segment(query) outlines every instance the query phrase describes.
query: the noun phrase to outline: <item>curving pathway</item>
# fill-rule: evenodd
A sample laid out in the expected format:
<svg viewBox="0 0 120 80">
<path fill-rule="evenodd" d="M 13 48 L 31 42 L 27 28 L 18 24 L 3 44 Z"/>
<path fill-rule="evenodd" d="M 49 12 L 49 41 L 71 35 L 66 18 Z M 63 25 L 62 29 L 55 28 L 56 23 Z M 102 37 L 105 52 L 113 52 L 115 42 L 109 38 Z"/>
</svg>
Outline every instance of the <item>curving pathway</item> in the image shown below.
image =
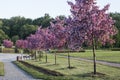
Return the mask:
<svg viewBox="0 0 120 80">
<path fill-rule="evenodd" d="M 115 63 L 104 61 L 96 60 L 96 64 L 97 63 L 109 66 L 120 68 L 120 63 Z M 72 57 L 69 58 L 82 61 L 91 62 L 92 62 L 94 61 L 89 59 L 77 57 L 70 56 Z M 67 58 L 66 56 L 62 55 L 59 56 L 63 56 Z"/>
<path fill-rule="evenodd" d="M 110 66 L 115 67 L 116 67 L 120 68 L 120 64 L 118 63 L 110 63 L 112 62 L 102 61 L 96 60 L 96 64 L 97 63 Z M 89 62 L 93 62 L 93 60 L 83 58 L 71 57 L 73 59 L 85 61 Z"/>
<path fill-rule="evenodd" d="M 0 76 L 0 80 L 38 80 L 38 79 L 34 79 L 33 77 L 29 75 L 25 72 L 17 67 L 17 66 L 12 63 L 12 61 L 15 61 L 17 56 L 20 56 L 20 54 L 9 54 L 3 53 L 5 54 L 1 53 L 0 54 L 0 61 L 3 62 L 4 62 L 5 74 L 5 76 Z M 39 79 L 39 80 L 40 80 L 41 79 Z"/>
</svg>

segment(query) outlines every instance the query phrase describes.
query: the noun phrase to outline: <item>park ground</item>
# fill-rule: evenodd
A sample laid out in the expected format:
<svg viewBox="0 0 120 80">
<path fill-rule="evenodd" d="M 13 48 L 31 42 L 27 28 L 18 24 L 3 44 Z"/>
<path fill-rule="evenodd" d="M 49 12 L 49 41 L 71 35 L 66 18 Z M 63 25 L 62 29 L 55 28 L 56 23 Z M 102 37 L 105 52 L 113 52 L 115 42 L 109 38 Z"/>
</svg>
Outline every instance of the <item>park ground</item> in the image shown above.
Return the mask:
<svg viewBox="0 0 120 80">
<path fill-rule="evenodd" d="M 115 67 L 105 64 L 103 64 L 97 63 L 97 75 L 93 75 L 93 65 L 92 61 L 85 61 L 88 60 L 92 60 L 92 51 L 90 50 L 85 51 L 87 52 L 71 53 L 70 52 L 71 60 L 71 67 L 73 68 L 69 69 L 68 66 L 67 53 L 57 53 L 57 64 L 55 65 L 54 57 L 54 53 L 50 54 L 50 52 L 48 55 L 48 62 L 46 63 L 45 55 L 43 54 L 44 55 L 41 61 L 38 60 L 40 59 L 32 60 L 25 60 L 23 64 L 23 62 L 15 62 L 17 65 L 23 69 L 36 78 L 38 78 L 46 80 L 55 80 L 53 79 L 60 80 L 94 80 L 120 80 L 120 67 L 118 66 L 113 66 Z M 97 50 L 96 52 L 97 60 L 102 62 L 106 62 L 111 64 L 114 65 L 114 64 L 118 64 L 120 65 L 120 61 L 119 59 L 120 55 L 120 51 L 101 50 Z M 49 71 L 52 72 L 52 71 L 59 72 L 55 74 L 59 74 L 58 73 L 65 75 L 63 76 L 57 76 L 42 72 L 35 68 L 33 66 L 35 66 Z M 80 60 L 81 58 L 86 60 Z M 29 67 L 28 69 L 28 65 L 29 63 Z M 113 64 L 111 63 L 115 63 Z M 34 65 L 32 66 L 30 65 Z"/>
</svg>

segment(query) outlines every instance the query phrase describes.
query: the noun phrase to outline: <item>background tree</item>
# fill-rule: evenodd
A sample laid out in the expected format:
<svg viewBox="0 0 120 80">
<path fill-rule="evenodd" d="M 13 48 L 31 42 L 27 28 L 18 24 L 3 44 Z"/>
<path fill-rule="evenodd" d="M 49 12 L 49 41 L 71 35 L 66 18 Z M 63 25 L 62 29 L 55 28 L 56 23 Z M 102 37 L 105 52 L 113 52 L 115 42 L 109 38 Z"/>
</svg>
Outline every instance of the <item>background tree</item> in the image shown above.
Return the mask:
<svg viewBox="0 0 120 80">
<path fill-rule="evenodd" d="M 13 41 L 14 45 L 16 41 L 19 40 L 19 36 L 17 35 L 14 36 L 13 35 L 11 40 Z"/>
<path fill-rule="evenodd" d="M 115 39 L 116 43 L 115 42 L 113 47 L 120 48 L 120 13 L 110 13 L 110 15 L 115 21 L 115 26 L 117 27 L 118 31 L 117 36 L 116 34 L 113 38 Z"/>
<path fill-rule="evenodd" d="M 34 25 L 42 26 L 42 28 L 46 28 L 46 27 L 50 26 L 50 21 L 52 21 L 54 19 L 50 17 L 49 14 L 46 13 L 43 17 L 38 18 L 34 20 L 33 21 L 33 25 Z"/>
<path fill-rule="evenodd" d="M 5 32 L 4 31 L 0 29 L 0 46 L 1 44 L 3 41 L 3 40 L 8 39 L 10 38 L 5 34 Z"/>
<path fill-rule="evenodd" d="M 50 24 L 51 20 L 54 24 L 55 23 L 55 19 L 53 18 L 48 14 L 47 14 L 43 16 L 35 19 L 32 19 L 19 16 L 12 17 L 9 19 L 0 19 L 0 28 L 3 32 L 4 30 L 4 32 L 14 43 L 17 39 L 14 37 L 17 36 L 20 38 L 18 39 L 25 39 L 28 35 L 36 33 L 35 32 L 35 28 L 37 31 L 37 26 L 41 26 L 42 24 L 42 28 L 46 28 L 46 27 L 50 26 Z M 120 46 L 120 22 L 119 24 L 120 18 L 120 13 L 110 13 L 110 15 L 115 21 L 115 26 L 117 27 L 119 31 L 118 30 L 117 36 L 116 34 L 113 38 L 116 40 L 116 44 L 115 42 L 113 46 L 112 46 L 108 43 L 104 45 L 104 46 L 100 44 L 95 46 L 97 47 L 95 48 L 108 48 L 115 47 L 119 48 Z M 60 15 L 59 18 L 62 20 L 66 18 L 64 15 Z M 88 47 L 87 45 L 86 47 Z"/>
<path fill-rule="evenodd" d="M 38 26 L 26 24 L 24 26 L 23 24 L 21 31 L 20 30 L 21 34 L 19 34 L 23 37 L 21 38 L 24 39 L 30 35 L 30 34 L 34 34 L 38 28 Z"/>
</svg>

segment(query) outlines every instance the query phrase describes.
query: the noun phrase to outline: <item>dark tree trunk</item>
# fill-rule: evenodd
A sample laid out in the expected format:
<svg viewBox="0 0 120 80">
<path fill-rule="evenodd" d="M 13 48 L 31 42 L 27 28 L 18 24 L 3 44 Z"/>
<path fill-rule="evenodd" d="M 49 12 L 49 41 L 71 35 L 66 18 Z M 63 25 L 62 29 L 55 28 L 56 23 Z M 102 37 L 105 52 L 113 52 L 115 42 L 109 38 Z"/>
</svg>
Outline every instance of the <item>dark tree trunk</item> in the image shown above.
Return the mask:
<svg viewBox="0 0 120 80">
<path fill-rule="evenodd" d="M 56 51 L 55 53 L 55 66 L 56 64 Z"/>
<path fill-rule="evenodd" d="M 37 49 L 35 52 L 35 61 L 37 58 Z"/>
<path fill-rule="evenodd" d="M 70 55 L 68 51 L 68 68 L 71 68 L 70 61 Z"/>
<path fill-rule="evenodd" d="M 96 59 L 95 48 L 95 44 L 94 37 L 93 35 L 92 43 L 93 53 L 93 57 L 94 69 L 94 74 L 96 74 Z"/>
<path fill-rule="evenodd" d="M 39 61 L 41 61 L 41 52 L 39 52 Z"/>
<path fill-rule="evenodd" d="M 47 62 L 47 51 L 46 53 L 46 64 Z"/>
</svg>

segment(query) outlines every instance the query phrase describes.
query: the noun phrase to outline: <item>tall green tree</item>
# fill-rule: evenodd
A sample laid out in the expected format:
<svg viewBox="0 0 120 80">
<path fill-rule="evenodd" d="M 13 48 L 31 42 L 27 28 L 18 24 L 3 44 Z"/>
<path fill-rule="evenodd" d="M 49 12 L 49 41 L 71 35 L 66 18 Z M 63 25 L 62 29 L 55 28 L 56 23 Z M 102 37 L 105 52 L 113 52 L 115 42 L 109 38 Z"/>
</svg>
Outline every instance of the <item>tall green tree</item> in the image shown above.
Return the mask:
<svg viewBox="0 0 120 80">
<path fill-rule="evenodd" d="M 4 39 L 8 39 L 9 38 L 5 33 L 4 31 L 0 29 L 0 46 L 1 44 L 2 43 Z"/>
<path fill-rule="evenodd" d="M 33 21 L 33 25 L 43 26 L 42 27 L 42 28 L 46 28 L 46 27 L 50 26 L 50 21 L 52 21 L 54 19 L 50 17 L 49 14 L 46 14 L 42 17 L 38 18 L 34 20 Z"/>
<path fill-rule="evenodd" d="M 116 34 L 113 38 L 115 39 L 116 43 L 115 42 L 114 47 L 119 47 L 120 49 L 120 13 L 110 13 L 110 15 L 115 21 L 115 26 L 117 27 L 118 31 L 117 36 Z"/>
<path fill-rule="evenodd" d="M 21 39 L 24 39 L 30 35 L 30 34 L 34 34 L 38 28 L 38 26 L 26 24 L 24 26 L 23 24 L 21 31 L 20 32 L 21 34 L 19 35 L 23 38 Z"/>
</svg>

